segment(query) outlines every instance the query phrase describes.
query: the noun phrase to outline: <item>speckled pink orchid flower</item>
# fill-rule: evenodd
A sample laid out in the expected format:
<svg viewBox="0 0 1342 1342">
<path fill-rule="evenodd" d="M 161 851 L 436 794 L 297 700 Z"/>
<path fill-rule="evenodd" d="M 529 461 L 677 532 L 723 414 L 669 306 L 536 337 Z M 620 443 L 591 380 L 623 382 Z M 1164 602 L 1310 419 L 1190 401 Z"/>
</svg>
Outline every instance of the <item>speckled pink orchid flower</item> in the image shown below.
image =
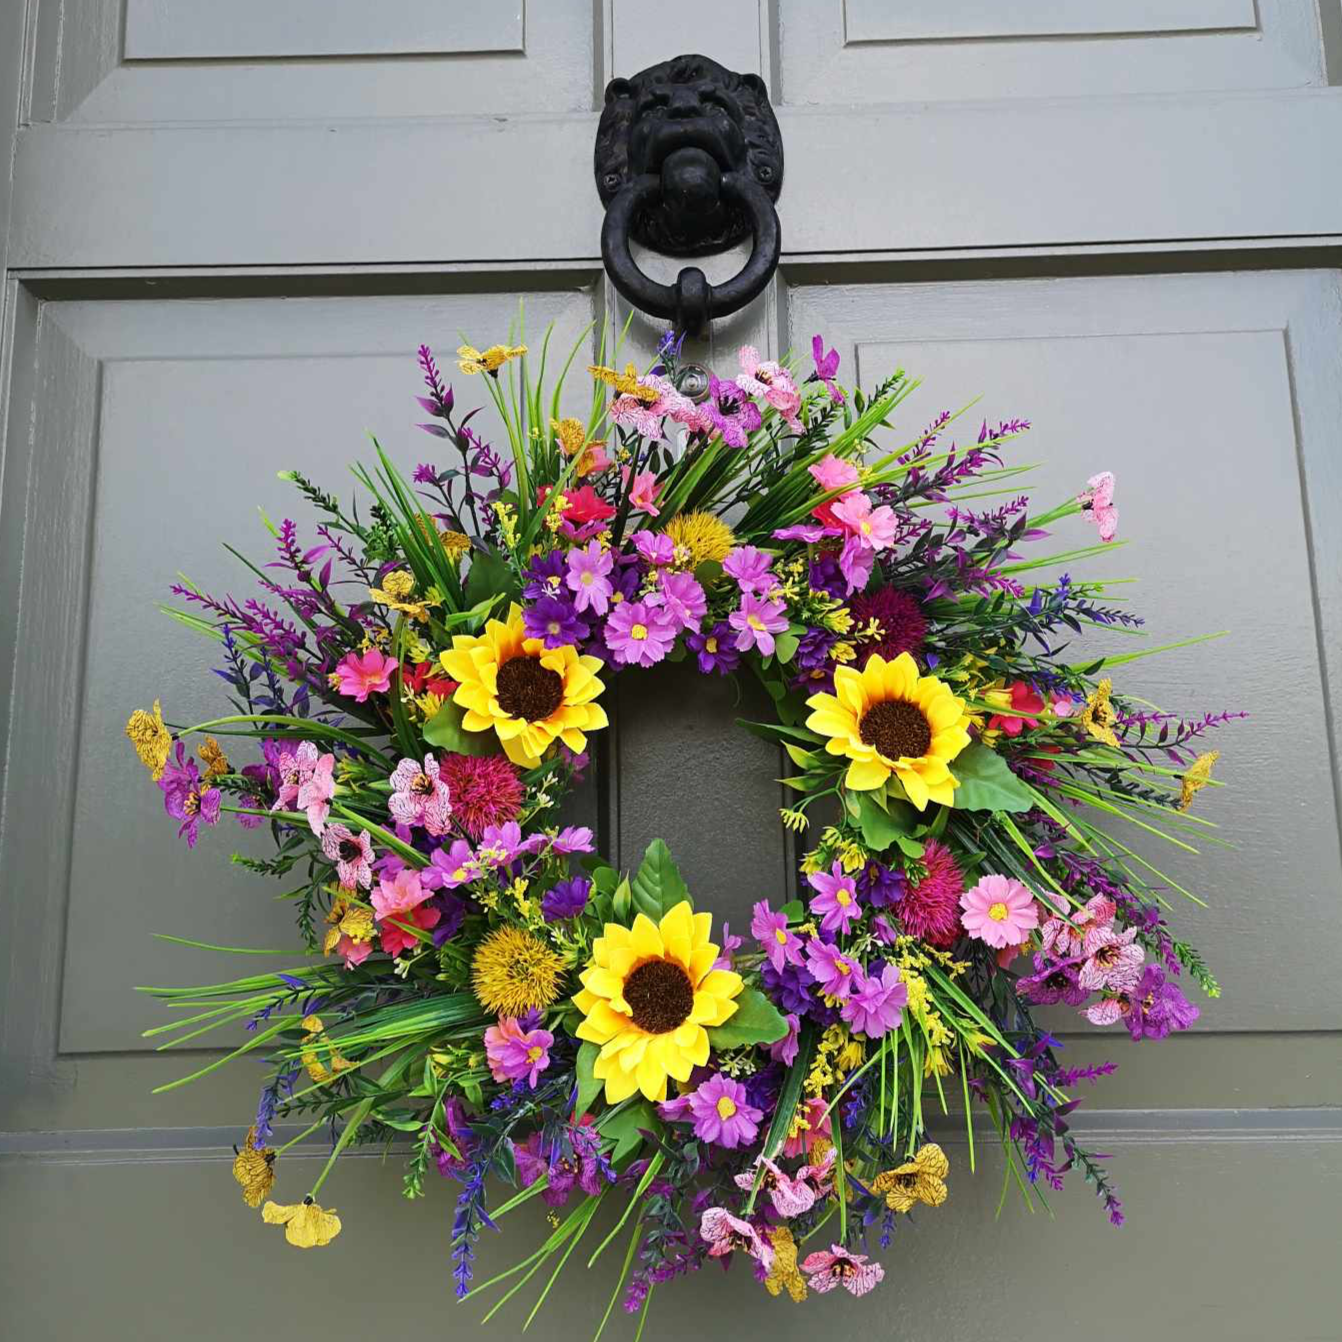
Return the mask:
<svg viewBox="0 0 1342 1342">
<path fill-rule="evenodd" d="M 299 787 L 296 800 L 297 808 L 305 811 L 312 831 L 317 837 L 322 835 L 330 809 L 330 802 L 334 795 L 336 786 L 333 775 L 334 755 L 329 753 L 320 756 L 311 773 Z"/>
<path fill-rule="evenodd" d="M 791 374 L 780 364 L 775 361 L 761 359 L 755 347 L 747 345 L 740 349 L 738 356 L 742 372 L 736 379 L 736 385 L 749 394 L 763 400 L 776 410 L 794 432 L 802 432 L 803 427 L 798 416 L 801 403 L 800 392 Z"/>
<path fill-rule="evenodd" d="M 339 883 L 347 889 L 371 888 L 373 850 L 370 832 L 365 829 L 357 835 L 346 825 L 337 823 L 326 826 L 321 843 L 323 854 L 336 865 Z"/>
<path fill-rule="evenodd" d="M 1113 502 L 1116 479 L 1112 472 L 1104 471 L 1088 479 L 1088 488 L 1079 495 L 1077 501 L 1098 527 L 1100 539 L 1103 543 L 1113 542 L 1117 534 L 1119 513 Z"/>
<path fill-rule="evenodd" d="M 833 1244 L 831 1250 L 812 1253 L 799 1266 L 807 1273 L 811 1289 L 822 1294 L 841 1286 L 854 1296 L 859 1297 L 868 1293 L 883 1279 L 884 1271 L 880 1264 L 869 1262 L 866 1255 L 848 1253 L 841 1245 Z"/>
<path fill-rule="evenodd" d="M 741 1249 L 757 1261 L 767 1270 L 772 1267 L 773 1251 L 751 1223 L 733 1215 L 721 1207 L 709 1207 L 702 1213 L 700 1224 L 700 1237 L 709 1244 L 708 1255 L 714 1257 L 722 1257 Z"/>
</svg>

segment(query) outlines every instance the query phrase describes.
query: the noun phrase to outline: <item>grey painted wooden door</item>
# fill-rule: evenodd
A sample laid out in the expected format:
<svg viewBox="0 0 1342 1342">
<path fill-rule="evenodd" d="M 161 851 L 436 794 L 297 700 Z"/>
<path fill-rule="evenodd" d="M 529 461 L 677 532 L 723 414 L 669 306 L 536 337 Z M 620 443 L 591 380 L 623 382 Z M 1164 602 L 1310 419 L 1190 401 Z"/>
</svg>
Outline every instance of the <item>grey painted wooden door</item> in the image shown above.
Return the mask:
<svg viewBox="0 0 1342 1342">
<path fill-rule="evenodd" d="M 1217 809 L 1236 847 L 1201 864 L 1209 911 L 1180 910 L 1226 988 L 1190 1034 L 1157 1047 L 1069 1034 L 1069 1057 L 1120 1061 L 1090 1114 L 1129 1203 L 1130 1225 L 1114 1232 L 1079 1187 L 1044 1221 L 1010 1202 L 996 1221 L 993 1165 L 971 1182 L 958 1158 L 952 1202 L 901 1240 L 885 1294 L 845 1304 L 823 1326 L 871 1338 L 1337 1338 L 1342 914 L 1336 709 L 1342 674 L 1342 200 L 1339 0 L 713 0 L 534 0 L 509 4 L 99 0 L 0 2 L 0 432 L 0 688 L 5 736 L 0 908 L 4 1054 L 0 1094 L 0 1289 L 6 1338 L 361 1337 L 385 1329 L 478 1336 L 471 1308 L 453 1309 L 446 1256 L 452 1189 L 402 1205 L 395 1171 L 352 1159 L 335 1196 L 347 1230 L 323 1255 L 287 1254 L 237 1199 L 225 1162 L 254 1096 L 245 1067 L 158 1098 L 148 1091 L 187 1068 L 139 1033 L 159 1019 L 130 985 L 190 979 L 217 966 L 149 939 L 149 931 L 283 945 L 284 919 L 262 887 L 207 856 L 188 860 L 139 784 L 119 730 L 129 710 L 160 692 L 181 714 L 205 709 L 200 647 L 150 609 L 182 566 L 199 582 L 224 583 L 229 566 L 202 538 L 259 542 L 254 506 L 284 510 L 280 466 L 338 474 L 372 427 L 407 462 L 422 448 L 406 413 L 415 343 L 500 339 L 523 294 L 532 330 L 553 318 L 566 333 L 619 308 L 600 275 L 590 154 L 603 83 L 690 46 L 767 79 L 787 142 L 783 264 L 773 289 L 696 352 L 726 363 L 746 339 L 777 353 L 826 331 L 849 373 L 868 381 L 894 361 L 925 376 L 924 418 L 981 391 L 986 415 L 1030 415 L 1047 495 L 1104 466 L 1118 472 L 1131 548 L 1120 557 L 1162 642 L 1194 629 L 1234 628 L 1232 640 L 1149 664 L 1152 694 L 1172 704 L 1247 707 L 1253 718 L 1227 740 Z M 788 878 L 769 753 L 729 726 L 738 709 L 719 688 L 665 676 L 619 714 L 599 799 L 606 843 L 626 858 L 659 830 L 682 854 L 697 891 L 733 920 Z M 662 1298 L 647 1337 L 811 1336 L 819 1314 L 773 1302 L 708 1273 Z M 605 1296 L 575 1268 L 542 1317 L 554 1338 L 589 1337 Z M 658 330 L 635 321 L 636 353 L 650 352 Z"/>
</svg>

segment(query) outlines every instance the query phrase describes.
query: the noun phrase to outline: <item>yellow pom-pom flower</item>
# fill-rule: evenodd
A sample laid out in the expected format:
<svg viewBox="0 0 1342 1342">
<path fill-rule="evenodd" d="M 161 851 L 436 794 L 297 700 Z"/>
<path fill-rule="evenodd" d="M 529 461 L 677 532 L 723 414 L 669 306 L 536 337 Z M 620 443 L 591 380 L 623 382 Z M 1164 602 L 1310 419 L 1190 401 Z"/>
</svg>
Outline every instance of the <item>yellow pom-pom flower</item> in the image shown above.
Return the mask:
<svg viewBox="0 0 1342 1342">
<path fill-rule="evenodd" d="M 899 781 L 912 804 L 921 812 L 930 801 L 951 805 L 958 782 L 947 766 L 969 743 L 964 702 L 936 677 L 920 675 L 915 661 L 907 652 L 889 662 L 873 653 L 862 672 L 843 666 L 836 668 L 834 693 L 815 693 L 806 702 L 812 710 L 806 726 L 827 738 L 826 750 L 851 760 L 844 782 L 849 789 L 863 791 L 882 787 L 892 775 Z"/>
<path fill-rule="evenodd" d="M 593 945 L 592 960 L 580 976 L 584 988 L 572 999 L 585 1018 L 576 1031 L 578 1038 L 601 1046 L 593 1068 L 594 1077 L 605 1082 L 605 1101 L 614 1105 L 639 1090 L 651 1101 L 666 1100 L 668 1077 L 687 1082 L 693 1068 L 707 1062 L 709 1055 L 708 1029 L 725 1023 L 735 1012 L 744 981 L 733 971 L 713 968 L 720 948 L 709 940 L 713 917 L 708 912 L 693 913 L 689 901 L 680 901 L 656 923 L 640 912 L 631 928 L 609 922 Z"/>
<path fill-rule="evenodd" d="M 564 967 L 561 956 L 533 934 L 516 926 L 504 925 L 486 936 L 475 950 L 472 966 L 472 983 L 477 998 L 488 1011 L 500 1016 L 518 1017 L 549 1006 L 558 996 Z"/>
<path fill-rule="evenodd" d="M 683 548 L 688 553 L 691 569 L 709 560 L 721 562 L 733 547 L 736 539 L 730 527 L 714 514 L 707 512 L 691 512 L 676 516 L 666 525 L 665 532 L 677 548 Z"/>
<path fill-rule="evenodd" d="M 512 605 L 507 622 L 490 619 L 482 636 L 455 635 L 452 649 L 439 654 L 442 667 L 459 685 L 452 699 L 466 711 L 461 724 L 467 732 L 494 730 L 511 762 L 524 768 L 534 767 L 557 738 L 576 754 L 586 750 L 586 733 L 609 725 L 605 710 L 595 702 L 605 686 L 597 674 L 603 664 L 597 658 L 579 654 L 571 644 L 548 650 L 540 639 L 525 637 L 520 607 Z"/>
</svg>

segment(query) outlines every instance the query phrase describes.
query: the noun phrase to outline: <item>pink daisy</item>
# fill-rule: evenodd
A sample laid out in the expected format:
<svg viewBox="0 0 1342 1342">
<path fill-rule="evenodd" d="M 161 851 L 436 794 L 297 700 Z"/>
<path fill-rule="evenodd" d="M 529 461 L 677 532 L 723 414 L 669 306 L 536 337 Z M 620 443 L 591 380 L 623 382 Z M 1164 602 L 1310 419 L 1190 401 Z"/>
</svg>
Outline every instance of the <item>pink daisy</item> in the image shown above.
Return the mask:
<svg viewBox="0 0 1342 1342">
<path fill-rule="evenodd" d="M 440 836 L 446 833 L 452 808 L 448 785 L 441 779 L 439 761 L 431 755 L 425 755 L 422 764 L 413 759 L 403 757 L 389 778 L 392 790 L 388 803 L 389 812 L 396 821 L 406 825 L 421 825 L 430 835 Z"/>
<path fill-rule="evenodd" d="M 336 864 L 339 883 L 348 889 L 359 887 L 370 889 L 372 882 L 372 866 L 373 850 L 370 833 L 366 829 L 356 836 L 350 828 L 343 824 L 337 823 L 326 826 L 321 842 L 324 855 Z"/>
<path fill-rule="evenodd" d="M 758 596 L 768 595 L 779 583 L 771 570 L 773 556 L 751 545 L 732 548 L 723 561 L 723 571 L 734 579 L 741 591 Z"/>
<path fill-rule="evenodd" d="M 338 663 L 335 673 L 340 693 L 362 703 L 373 693 L 386 693 L 390 690 L 391 676 L 398 666 L 395 659 L 387 656 L 375 648 L 370 648 L 361 655 L 349 654 Z"/>
<path fill-rule="evenodd" d="M 650 603 L 658 604 L 668 611 L 679 628 L 697 631 L 707 610 L 707 600 L 704 590 L 692 574 L 681 572 L 661 572 L 658 576 L 658 592 L 648 599 Z"/>
<path fill-rule="evenodd" d="M 879 1263 L 869 1262 L 866 1255 L 848 1253 L 841 1245 L 833 1244 L 830 1251 L 820 1251 L 809 1255 L 799 1266 L 808 1274 L 810 1287 L 818 1293 L 826 1293 L 841 1285 L 855 1297 L 863 1296 L 870 1291 L 883 1279 L 884 1271 Z"/>
<path fill-rule="evenodd" d="M 335 792 L 335 784 L 333 776 L 334 755 L 330 753 L 320 756 L 312 771 L 299 788 L 296 800 L 298 809 L 306 811 L 310 826 L 314 835 L 321 836 L 330 810 L 330 802 Z"/>
<path fill-rule="evenodd" d="M 993 874 L 982 877 L 977 884 L 961 896 L 962 924 L 970 935 L 997 949 L 1018 946 L 1038 924 L 1038 911 L 1032 892 L 1021 882 L 1005 876 Z"/>
<path fill-rule="evenodd" d="M 570 551 L 567 557 L 566 584 L 574 594 L 574 606 L 578 612 L 591 611 L 598 616 L 606 614 L 613 589 L 609 578 L 614 562 L 612 554 L 593 538 L 586 547 Z"/>
<path fill-rule="evenodd" d="M 740 608 L 728 614 L 728 625 L 737 631 L 736 646 L 739 651 L 747 651 L 753 647 L 766 657 L 774 653 L 775 643 L 774 635 L 787 629 L 788 625 L 784 603 L 780 600 L 761 601 L 753 595 L 743 592 Z"/>
<path fill-rule="evenodd" d="M 526 1079 L 530 1088 L 535 1090 L 540 1075 L 550 1064 L 549 1049 L 555 1041 L 551 1032 L 538 1028 L 523 1030 L 521 1020 L 505 1016 L 484 1032 L 487 1061 L 494 1079 L 501 1084 Z"/>
<path fill-rule="evenodd" d="M 380 880 L 378 888 L 372 892 L 370 899 L 378 921 L 405 914 L 421 905 L 431 897 L 431 891 L 422 884 L 418 871 L 412 868 L 404 868 L 391 879 L 384 877 Z"/>
<path fill-rule="evenodd" d="M 709 1244 L 708 1256 L 721 1257 L 738 1250 L 743 1250 L 767 1269 L 772 1266 L 773 1251 L 750 1222 L 737 1217 L 720 1207 L 709 1207 L 702 1214 L 700 1224 L 700 1237 Z"/>
<path fill-rule="evenodd" d="M 458 754 L 447 754 L 440 761 L 439 779 L 447 786 L 451 800 L 452 819 L 471 839 L 478 841 L 485 828 L 491 825 L 500 825 L 517 818 L 525 796 L 518 769 L 503 755 L 475 757 Z"/>
<path fill-rule="evenodd" d="M 1129 928 L 1119 933 L 1111 927 L 1098 927 L 1087 933 L 1082 947 L 1087 958 L 1078 975 L 1078 985 L 1090 990 L 1125 992 L 1134 987 L 1140 978 L 1145 953 L 1143 948 L 1135 942 L 1137 928 Z"/>
<path fill-rule="evenodd" d="M 856 878 L 843 873 L 841 861 L 835 860 L 830 873 L 818 872 L 808 875 L 808 882 L 818 893 L 809 900 L 809 910 L 821 917 L 820 927 L 827 932 L 848 932 L 852 922 L 861 917 L 862 907 L 856 896 Z"/>
<path fill-rule="evenodd" d="M 905 931 L 938 949 L 948 949 L 960 934 L 960 912 L 959 901 L 963 888 L 963 877 L 949 849 L 935 839 L 925 840 L 922 858 L 925 874 L 919 881 L 910 883 L 904 897 L 898 905 L 898 915 Z"/>
</svg>

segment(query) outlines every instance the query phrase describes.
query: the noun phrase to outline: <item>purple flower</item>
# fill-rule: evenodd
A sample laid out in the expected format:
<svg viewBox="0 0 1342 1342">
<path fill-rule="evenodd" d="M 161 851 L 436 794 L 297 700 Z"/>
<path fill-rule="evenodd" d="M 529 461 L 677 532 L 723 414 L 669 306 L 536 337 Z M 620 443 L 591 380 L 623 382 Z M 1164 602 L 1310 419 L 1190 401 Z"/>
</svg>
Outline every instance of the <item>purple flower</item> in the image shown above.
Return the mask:
<svg viewBox="0 0 1342 1342">
<path fill-rule="evenodd" d="M 769 1046 L 770 1058 L 777 1062 L 781 1062 L 785 1067 L 792 1067 L 799 1049 L 799 1016 L 793 1012 L 787 1012 L 786 1017 L 789 1032 L 781 1039 Z"/>
<path fill-rule="evenodd" d="M 842 1000 L 849 998 L 862 979 L 861 965 L 840 951 L 837 947 L 813 937 L 806 945 L 807 971 L 823 993 L 830 997 Z"/>
<path fill-rule="evenodd" d="M 549 923 L 578 917 L 586 906 L 593 883 L 587 877 L 576 877 L 558 883 L 544 894 L 541 904 L 542 917 Z"/>
<path fill-rule="evenodd" d="M 413 476 L 414 483 L 436 484 L 438 476 L 437 468 L 432 463 L 421 463 L 416 466 Z M 423 404 L 426 398 L 419 398 Z M 420 426 L 436 428 L 439 426 Z"/>
<path fill-rule="evenodd" d="M 806 1014 L 814 1005 L 810 990 L 811 976 L 806 968 L 787 964 L 780 971 L 767 961 L 761 968 L 761 979 L 771 999 L 783 1012 L 799 1015 Z"/>
<path fill-rule="evenodd" d="M 908 1004 L 909 992 L 897 967 L 886 963 L 879 978 L 874 975 L 864 977 L 858 988 L 844 1003 L 841 1009 L 842 1018 L 856 1031 L 874 1039 L 897 1027 L 901 1021 L 903 1007 Z"/>
<path fill-rule="evenodd" d="M 659 592 L 648 599 L 650 604 L 660 604 L 673 616 L 679 630 L 690 629 L 697 631 L 707 609 L 707 602 L 703 588 L 691 574 L 678 572 L 661 572 L 659 576 Z"/>
<path fill-rule="evenodd" d="M 745 1087 L 741 1082 L 718 1073 L 705 1080 L 688 1098 L 694 1133 L 700 1140 L 729 1149 L 748 1145 L 755 1140 L 763 1112 L 749 1103 Z"/>
<path fill-rule="evenodd" d="M 1078 1006 L 1089 996 L 1089 990 L 1078 984 L 1078 968 L 1083 962 L 1084 957 L 1052 961 L 1036 954 L 1034 958 L 1035 973 L 1019 980 L 1017 986 L 1020 993 L 1031 1001 L 1043 1005 L 1063 1004 Z"/>
<path fill-rule="evenodd" d="M 221 796 L 217 788 L 204 788 L 195 760 L 185 757 L 183 742 L 178 741 L 176 747 L 176 763 L 167 764 L 158 784 L 163 793 L 165 811 L 171 817 L 181 821 L 177 836 L 186 838 L 188 848 L 194 848 L 197 839 L 200 821 L 212 826 L 219 820 Z"/>
<path fill-rule="evenodd" d="M 782 600 L 761 601 L 751 594 L 743 593 L 740 608 L 728 615 L 728 624 L 737 631 L 736 646 L 739 651 L 747 651 L 753 647 L 766 657 L 774 652 L 775 644 L 774 635 L 789 627 Z"/>
<path fill-rule="evenodd" d="M 808 581 L 811 588 L 824 592 L 838 600 L 844 599 L 848 594 L 848 584 L 841 570 L 838 557 L 831 552 L 823 551 L 814 555 L 810 564 Z"/>
<path fill-rule="evenodd" d="M 844 399 L 844 394 L 835 384 L 834 380 L 837 374 L 840 360 L 837 350 L 831 348 L 827 354 L 824 351 L 824 342 L 821 335 L 817 334 L 813 337 L 812 348 L 815 367 L 814 380 L 820 381 L 827 389 L 833 402 L 840 405 Z"/>
<path fill-rule="evenodd" d="M 857 889 L 860 896 L 873 908 L 883 908 L 898 903 L 902 898 L 906 888 L 906 877 L 900 869 L 888 867 L 873 858 L 864 866 L 857 879 Z"/>
<path fill-rule="evenodd" d="M 750 933 L 761 942 L 769 961 L 775 969 L 781 971 L 786 964 L 801 965 L 804 959 L 801 940 L 797 935 L 789 930 L 787 917 L 784 913 L 772 911 L 767 900 L 754 903 Z"/>
<path fill-rule="evenodd" d="M 605 630 L 606 642 L 616 662 L 649 667 L 663 660 L 674 643 L 678 632 L 673 616 L 664 608 L 640 601 L 626 601 L 616 606 L 608 618 Z"/>
<path fill-rule="evenodd" d="M 594 838 L 592 830 L 585 826 L 565 826 L 552 840 L 552 849 L 555 854 L 570 855 L 577 853 L 589 853 L 594 851 Z"/>
<path fill-rule="evenodd" d="M 457 839 L 452 842 L 450 848 L 443 846 L 434 851 L 429 865 L 420 872 L 421 883 L 429 889 L 447 888 L 452 889 L 471 883 L 481 874 L 481 866 L 470 845 L 465 840 Z"/>
<path fill-rule="evenodd" d="M 703 404 L 712 423 L 729 446 L 740 448 L 746 447 L 748 434 L 758 429 L 762 423 L 762 416 L 758 407 L 734 382 L 722 382 L 714 375 L 710 375 L 710 398 Z"/>
<path fill-rule="evenodd" d="M 1146 967 L 1140 981 L 1131 993 L 1132 1006 L 1126 1021 L 1131 1036 L 1134 1041 L 1144 1038 L 1161 1039 L 1171 1032 L 1188 1028 L 1200 1015 L 1199 1008 L 1189 1002 L 1176 984 L 1167 980 L 1164 970 L 1158 964 Z"/>
<path fill-rule="evenodd" d="M 758 596 L 768 595 L 778 583 L 771 570 L 773 556 L 751 545 L 732 548 L 723 561 L 723 570 L 734 579 L 742 592 Z"/>
<path fill-rule="evenodd" d="M 849 536 L 845 542 L 839 558 L 839 567 L 847 585 L 846 595 L 863 590 L 870 578 L 874 563 L 875 551 L 869 546 L 864 546 L 858 536 Z"/>
<path fill-rule="evenodd" d="M 559 597 L 544 596 L 525 609 L 523 617 L 524 631 L 528 637 L 541 639 L 547 649 L 577 644 L 589 636 L 591 627 L 579 617 L 574 604 Z"/>
<path fill-rule="evenodd" d="M 740 654 L 733 642 L 731 627 L 724 622 L 719 622 L 705 633 L 690 632 L 686 636 L 686 645 L 696 654 L 700 671 L 704 674 L 716 673 L 727 674 L 735 670 L 740 664 Z"/>
<path fill-rule="evenodd" d="M 500 1083 L 525 1079 L 530 1089 L 535 1089 L 541 1072 L 545 1071 L 550 1063 L 549 1048 L 555 1043 L 552 1032 L 537 1028 L 526 1029 L 523 1021 L 510 1017 L 504 1017 L 484 1032 L 487 1062 L 495 1081 Z"/>
<path fill-rule="evenodd" d="M 674 560 L 674 544 L 669 535 L 640 529 L 633 537 L 633 545 L 638 554 L 648 563 L 658 567 L 668 565 Z"/>
<path fill-rule="evenodd" d="M 603 615 L 607 612 L 612 591 L 612 585 L 609 579 L 615 562 L 611 553 L 603 549 L 599 541 L 592 539 L 585 548 L 570 551 L 567 560 L 566 585 L 575 593 L 574 602 L 578 611 L 592 610 L 596 615 Z"/>
<path fill-rule="evenodd" d="M 554 550 L 546 554 L 533 557 L 524 573 L 523 596 L 528 600 L 534 601 L 546 596 L 556 596 L 562 592 L 568 568 L 564 551 Z"/>
<path fill-rule="evenodd" d="M 827 932 L 848 932 L 853 921 L 861 917 L 862 907 L 856 898 L 856 880 L 843 872 L 841 863 L 836 859 L 830 873 L 818 872 L 808 875 L 808 882 L 818 893 L 809 900 L 809 909 L 821 917 L 820 927 Z"/>
</svg>

